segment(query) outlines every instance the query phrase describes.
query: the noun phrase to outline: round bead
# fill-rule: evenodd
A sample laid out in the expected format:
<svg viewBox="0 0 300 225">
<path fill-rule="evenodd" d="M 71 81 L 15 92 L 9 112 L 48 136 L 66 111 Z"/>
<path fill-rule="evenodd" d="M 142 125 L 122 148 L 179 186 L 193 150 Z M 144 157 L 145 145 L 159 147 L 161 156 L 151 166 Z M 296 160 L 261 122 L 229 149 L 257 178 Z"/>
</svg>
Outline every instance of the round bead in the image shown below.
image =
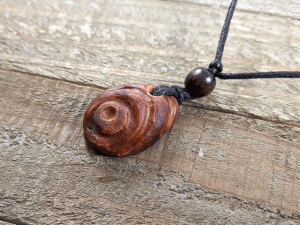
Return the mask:
<svg viewBox="0 0 300 225">
<path fill-rule="evenodd" d="M 194 97 L 203 97 L 211 93 L 214 89 L 216 85 L 216 81 L 214 76 L 210 73 L 208 69 L 201 67 L 200 67 L 193 70 L 186 76 L 184 84 L 186 89 L 188 93 Z"/>
</svg>

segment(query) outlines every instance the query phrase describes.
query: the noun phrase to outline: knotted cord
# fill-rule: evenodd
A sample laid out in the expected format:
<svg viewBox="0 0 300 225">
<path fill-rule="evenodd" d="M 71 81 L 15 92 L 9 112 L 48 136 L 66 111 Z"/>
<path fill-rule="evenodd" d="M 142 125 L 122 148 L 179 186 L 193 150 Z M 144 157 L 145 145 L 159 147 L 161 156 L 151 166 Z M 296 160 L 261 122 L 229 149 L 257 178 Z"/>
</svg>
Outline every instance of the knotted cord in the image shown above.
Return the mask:
<svg viewBox="0 0 300 225">
<path fill-rule="evenodd" d="M 222 62 L 222 58 L 225 46 L 225 45 L 229 30 L 231 21 L 237 4 L 237 0 L 232 0 L 231 4 L 230 4 L 222 30 L 219 41 L 216 54 L 215 60 L 210 63 L 209 67 L 209 71 L 216 77 L 220 79 L 246 79 L 269 78 L 300 78 L 300 72 L 295 71 L 295 72 L 288 71 L 268 72 L 241 73 L 222 73 L 223 67 Z M 180 106 L 184 101 L 188 101 L 197 97 L 192 96 L 187 92 L 186 88 L 183 88 L 177 85 L 171 87 L 162 85 L 157 87 L 153 92 L 154 96 L 166 95 L 173 96 L 178 100 Z"/>
</svg>

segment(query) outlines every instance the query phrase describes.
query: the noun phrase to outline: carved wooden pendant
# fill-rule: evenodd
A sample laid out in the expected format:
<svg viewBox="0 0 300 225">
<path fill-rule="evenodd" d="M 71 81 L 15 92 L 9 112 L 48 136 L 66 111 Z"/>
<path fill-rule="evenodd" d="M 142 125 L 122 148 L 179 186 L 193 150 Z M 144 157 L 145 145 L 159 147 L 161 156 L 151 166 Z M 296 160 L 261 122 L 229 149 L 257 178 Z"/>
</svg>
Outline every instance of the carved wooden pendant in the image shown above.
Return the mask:
<svg viewBox="0 0 300 225">
<path fill-rule="evenodd" d="M 138 84 L 129 84 L 117 87 L 107 90 L 94 99 L 85 112 L 83 123 L 84 133 L 87 143 L 101 154 L 121 157 L 136 154 L 146 149 L 158 141 L 164 134 L 170 130 L 177 117 L 179 105 L 175 97 L 171 96 L 153 96 L 151 94 L 155 87 L 150 85 Z"/>
</svg>

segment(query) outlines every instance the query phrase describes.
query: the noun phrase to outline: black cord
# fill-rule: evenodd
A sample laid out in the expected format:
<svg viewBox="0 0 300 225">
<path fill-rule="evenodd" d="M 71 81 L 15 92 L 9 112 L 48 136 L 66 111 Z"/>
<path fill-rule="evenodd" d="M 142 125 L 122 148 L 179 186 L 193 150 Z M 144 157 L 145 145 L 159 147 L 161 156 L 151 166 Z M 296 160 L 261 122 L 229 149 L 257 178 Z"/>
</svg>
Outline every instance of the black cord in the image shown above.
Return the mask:
<svg viewBox="0 0 300 225">
<path fill-rule="evenodd" d="M 220 79 L 248 79 L 267 78 L 300 78 L 300 72 L 283 71 L 279 71 L 277 72 L 265 72 L 247 73 L 226 73 L 228 74 L 220 73 L 214 75 Z"/>
<path fill-rule="evenodd" d="M 232 1 L 228 9 L 228 10 L 224 24 L 221 32 L 220 39 L 218 45 L 215 59 L 209 66 L 209 68 L 212 74 L 214 75 L 222 72 L 223 67 L 221 62 L 228 34 L 231 21 L 237 2 L 237 0 L 232 0 Z"/>
<path fill-rule="evenodd" d="M 229 7 L 228 11 L 222 30 L 219 41 L 215 60 L 209 65 L 209 69 L 212 74 L 216 77 L 220 78 L 221 79 L 247 79 L 268 78 L 300 78 L 300 72 L 283 71 L 275 72 L 267 72 L 245 73 L 230 73 L 226 74 L 222 73 L 223 66 L 221 62 L 227 37 L 228 35 L 230 25 L 237 2 L 237 0 L 232 0 L 232 1 Z"/>
<path fill-rule="evenodd" d="M 225 45 L 228 34 L 231 21 L 237 4 L 237 0 L 232 0 L 231 4 L 230 4 L 222 30 L 219 41 L 216 54 L 215 60 L 211 62 L 209 66 L 209 70 L 214 77 L 218 77 L 220 79 L 246 79 L 269 78 L 300 78 L 300 72 L 283 71 L 275 72 L 266 72 L 244 73 L 222 73 L 223 68 L 222 61 L 221 63 Z M 180 105 L 184 101 L 188 101 L 197 97 L 192 96 L 188 93 L 186 89 L 179 86 L 174 86 L 170 87 L 166 86 L 159 86 L 154 90 L 153 95 L 155 96 L 166 95 L 170 95 L 176 97 Z"/>
<path fill-rule="evenodd" d="M 170 96 L 174 96 L 177 100 L 180 106 L 184 101 L 188 101 L 192 99 L 193 98 L 186 90 L 186 89 L 181 87 L 177 85 L 175 85 L 171 87 L 163 85 L 156 87 L 153 92 L 152 95 L 157 96 L 165 95 Z"/>
</svg>

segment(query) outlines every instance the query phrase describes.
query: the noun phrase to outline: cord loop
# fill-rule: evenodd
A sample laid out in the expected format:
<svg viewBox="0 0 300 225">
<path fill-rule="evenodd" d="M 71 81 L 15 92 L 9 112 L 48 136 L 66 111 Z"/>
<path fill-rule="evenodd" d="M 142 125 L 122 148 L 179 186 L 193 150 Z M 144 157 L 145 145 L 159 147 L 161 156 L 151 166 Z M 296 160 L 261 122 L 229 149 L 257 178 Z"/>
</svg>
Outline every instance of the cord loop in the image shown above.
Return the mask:
<svg viewBox="0 0 300 225">
<path fill-rule="evenodd" d="M 180 106 L 184 101 L 188 101 L 192 99 L 192 98 L 185 88 L 183 88 L 177 85 L 175 85 L 171 87 L 163 85 L 162 85 L 155 88 L 152 94 L 154 96 L 162 96 L 160 95 L 174 96 L 177 100 Z"/>
</svg>

